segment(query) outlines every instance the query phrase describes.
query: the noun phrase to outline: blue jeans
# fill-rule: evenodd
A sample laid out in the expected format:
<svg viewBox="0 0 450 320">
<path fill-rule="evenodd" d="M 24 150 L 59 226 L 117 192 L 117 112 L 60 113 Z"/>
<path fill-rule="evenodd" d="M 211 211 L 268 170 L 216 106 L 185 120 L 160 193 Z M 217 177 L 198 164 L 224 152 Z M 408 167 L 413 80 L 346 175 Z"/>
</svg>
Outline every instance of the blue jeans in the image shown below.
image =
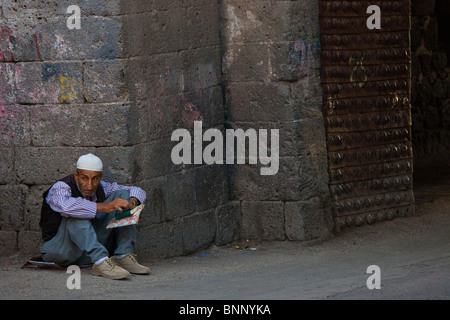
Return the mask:
<svg viewBox="0 0 450 320">
<path fill-rule="evenodd" d="M 97 213 L 95 219 L 80 219 L 68 217 L 63 217 L 61 224 L 56 235 L 40 247 L 40 252 L 44 261 L 54 262 L 63 266 L 75 265 L 84 265 L 91 264 L 100 259 L 107 256 L 123 254 L 133 253 L 137 237 L 136 226 L 134 225 L 110 229 L 106 229 L 107 225 L 119 211 L 114 211 L 110 213 Z M 118 198 L 129 199 L 129 191 L 125 190 L 120 190 L 111 194 L 105 201 L 106 203 Z"/>
</svg>

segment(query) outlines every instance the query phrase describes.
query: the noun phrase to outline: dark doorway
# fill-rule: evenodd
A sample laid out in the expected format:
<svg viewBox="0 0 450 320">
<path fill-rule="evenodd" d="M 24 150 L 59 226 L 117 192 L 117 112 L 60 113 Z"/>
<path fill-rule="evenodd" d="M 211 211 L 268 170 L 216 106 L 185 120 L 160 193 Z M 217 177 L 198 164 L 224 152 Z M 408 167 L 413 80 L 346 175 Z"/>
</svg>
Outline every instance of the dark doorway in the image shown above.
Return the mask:
<svg viewBox="0 0 450 320">
<path fill-rule="evenodd" d="M 439 202 L 450 198 L 450 64 L 450 0 L 436 0 L 434 8 L 431 3 L 435 2 L 412 0 L 412 31 L 411 35 L 412 45 L 412 118 L 414 158 L 414 190 L 417 208 L 425 204 L 435 203 L 437 207 Z M 426 3 L 427 7 L 423 7 L 422 3 Z M 424 211 L 418 209 L 419 213 Z"/>
</svg>

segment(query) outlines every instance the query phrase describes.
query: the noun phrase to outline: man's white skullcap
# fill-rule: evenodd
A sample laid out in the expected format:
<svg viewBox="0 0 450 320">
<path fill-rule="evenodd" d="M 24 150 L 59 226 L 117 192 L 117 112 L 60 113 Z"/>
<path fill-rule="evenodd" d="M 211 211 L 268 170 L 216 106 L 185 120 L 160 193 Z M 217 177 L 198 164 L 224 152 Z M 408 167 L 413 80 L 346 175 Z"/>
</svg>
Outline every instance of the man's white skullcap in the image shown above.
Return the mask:
<svg viewBox="0 0 450 320">
<path fill-rule="evenodd" d="M 77 162 L 77 169 L 96 171 L 102 172 L 103 166 L 102 162 L 100 158 L 90 153 L 79 157 L 78 161 Z"/>
</svg>

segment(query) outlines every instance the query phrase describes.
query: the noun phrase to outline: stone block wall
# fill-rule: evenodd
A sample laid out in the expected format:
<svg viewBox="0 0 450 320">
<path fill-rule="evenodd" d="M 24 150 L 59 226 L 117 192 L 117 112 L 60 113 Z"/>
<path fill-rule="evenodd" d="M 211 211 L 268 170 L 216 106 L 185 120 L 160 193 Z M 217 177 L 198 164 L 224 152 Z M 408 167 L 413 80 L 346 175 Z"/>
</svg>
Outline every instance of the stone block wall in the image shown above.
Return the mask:
<svg viewBox="0 0 450 320">
<path fill-rule="evenodd" d="M 20 1 L 4 0 L 0 6 L 0 256 L 14 253 L 37 254 L 41 241 L 39 226 L 41 195 L 55 181 L 74 171 L 77 157 L 90 152 L 104 159 L 104 180 L 141 186 L 147 193 L 147 205 L 138 227 L 138 254 L 147 258 L 162 258 L 191 253 L 213 244 L 222 245 L 241 238 L 257 238 L 271 240 L 309 240 L 327 237 L 331 228 L 331 213 L 327 211 L 329 201 L 325 137 L 321 105 L 318 12 L 317 1 L 159 0 L 82 0 L 77 2 L 81 10 L 81 29 L 69 30 L 66 25 L 70 0 Z M 226 128 L 280 129 L 280 168 L 275 176 L 260 176 L 261 165 L 175 165 L 171 160 L 171 150 L 177 143 L 170 140 L 174 129 L 185 128 L 192 133 L 195 121 L 202 121 L 203 129 L 216 128 L 224 132 Z"/>
<path fill-rule="evenodd" d="M 214 1 L 124 1 L 78 1 L 81 11 L 81 30 L 71 30 L 66 27 L 68 0 L 42 1 L 4 1 L 1 9 L 0 66 L 1 179 L 0 254 L 23 253 L 37 253 L 41 240 L 39 225 L 41 194 L 56 180 L 74 171 L 77 158 L 84 153 L 91 152 L 103 158 L 106 180 L 141 186 L 148 194 L 147 209 L 140 222 L 138 253 L 152 259 L 188 253 L 208 246 L 212 243 L 222 244 L 237 238 L 236 215 L 228 201 L 226 166 L 174 166 L 169 155 L 174 144 L 169 138 L 175 128 L 193 129 L 193 121 L 202 120 L 204 128 L 224 126 L 221 85 L 218 4 Z"/>
<path fill-rule="evenodd" d="M 434 1 L 412 0 L 412 29 L 411 33 L 412 59 L 412 103 L 413 137 L 414 156 L 420 158 L 425 156 L 450 151 L 450 85 L 448 53 L 443 45 L 450 47 L 450 42 L 448 37 L 450 6 L 448 1 Z"/>
<path fill-rule="evenodd" d="M 2 204 L 0 210 L 0 254 L 4 255 L 19 251 L 28 254 L 36 254 L 41 243 L 41 236 L 38 224 L 43 193 L 54 181 L 72 173 L 77 159 L 82 153 L 93 152 L 105 159 L 105 164 L 110 168 L 106 173 L 107 177 L 126 184 L 132 181 L 132 169 L 123 157 L 128 151 L 126 146 L 137 143 L 130 121 L 132 105 L 121 81 L 117 84 L 106 81 L 120 73 L 123 54 L 120 18 L 116 16 L 119 8 L 110 2 L 83 1 L 81 5 L 82 13 L 81 30 L 69 30 L 66 25 L 68 1 L 2 1 L 0 20 L 0 130 L 2 134 L 0 142 L 1 165 L 0 198 Z M 105 63 L 114 67 L 102 68 Z M 106 160 L 106 155 L 113 156 Z"/>
<path fill-rule="evenodd" d="M 329 209 L 328 174 L 324 123 L 321 107 L 320 67 L 319 12 L 317 1 L 258 1 L 226 0 L 221 2 L 222 69 L 225 92 L 225 116 L 227 127 L 237 129 L 279 129 L 279 170 L 277 174 L 265 176 L 260 174 L 260 164 L 233 165 L 230 169 L 230 182 L 231 200 L 240 206 L 242 221 L 241 235 L 244 239 L 255 238 L 270 240 L 308 240 L 326 238 L 332 224 Z"/>
</svg>

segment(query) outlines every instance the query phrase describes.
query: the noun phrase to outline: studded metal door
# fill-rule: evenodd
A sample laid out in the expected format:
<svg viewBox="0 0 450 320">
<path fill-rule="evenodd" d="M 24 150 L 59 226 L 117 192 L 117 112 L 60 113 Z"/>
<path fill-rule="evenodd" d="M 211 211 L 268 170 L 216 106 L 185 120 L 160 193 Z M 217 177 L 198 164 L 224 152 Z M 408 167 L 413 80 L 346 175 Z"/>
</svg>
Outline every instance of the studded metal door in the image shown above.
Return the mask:
<svg viewBox="0 0 450 320">
<path fill-rule="evenodd" d="M 411 62 L 410 53 L 410 1 L 341 1 L 319 0 L 320 8 L 321 58 L 321 76 L 323 96 L 323 111 L 326 124 L 330 187 L 333 200 L 333 212 L 336 226 L 338 230 L 346 226 L 358 225 L 413 214 L 414 206 L 414 198 L 412 190 L 412 161 L 410 95 Z M 371 15 L 366 11 L 370 5 L 378 5 L 381 13 L 381 29 L 368 29 L 366 22 Z"/>
</svg>

